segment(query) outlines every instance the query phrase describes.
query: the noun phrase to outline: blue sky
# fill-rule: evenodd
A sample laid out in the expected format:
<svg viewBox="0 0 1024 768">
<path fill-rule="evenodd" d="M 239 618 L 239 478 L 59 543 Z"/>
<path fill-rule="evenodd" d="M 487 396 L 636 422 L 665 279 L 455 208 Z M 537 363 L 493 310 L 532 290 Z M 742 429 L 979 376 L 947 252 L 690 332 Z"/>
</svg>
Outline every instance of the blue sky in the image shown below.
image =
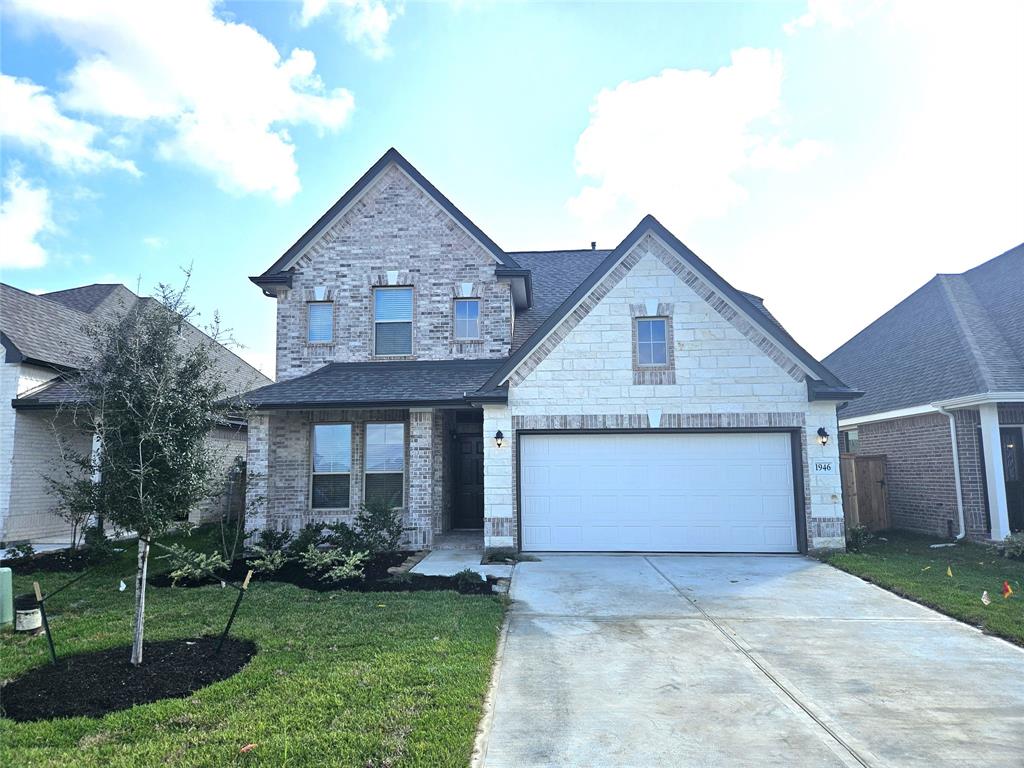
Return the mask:
<svg viewBox="0 0 1024 768">
<path fill-rule="evenodd" d="M 0 0 L 0 127 L 3 210 L 0 216 L 2 281 L 37 292 L 93 282 L 121 282 L 147 293 L 158 280 L 181 281 L 181 267 L 193 264 L 193 300 L 206 317 L 218 309 L 248 359 L 272 373 L 274 305 L 245 279 L 266 269 L 388 146 L 395 146 L 504 249 L 611 247 L 650 211 L 739 288 L 764 296 L 770 308 L 813 353 L 823 356 L 937 272 L 961 271 L 1024 241 L 1024 54 L 1019 44 L 1024 18 L 1020 3 L 923 4 L 886 2 L 565 4 L 456 2 L 394 4 L 377 0 L 139 4 L 77 0 Z"/>
</svg>

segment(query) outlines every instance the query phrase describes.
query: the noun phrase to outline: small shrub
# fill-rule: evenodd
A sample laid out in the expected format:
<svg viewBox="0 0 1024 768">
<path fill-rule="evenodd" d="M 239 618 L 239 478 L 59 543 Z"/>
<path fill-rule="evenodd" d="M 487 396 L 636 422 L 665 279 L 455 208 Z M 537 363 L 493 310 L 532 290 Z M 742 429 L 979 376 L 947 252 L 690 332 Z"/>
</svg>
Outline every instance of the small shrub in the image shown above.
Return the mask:
<svg viewBox="0 0 1024 768">
<path fill-rule="evenodd" d="M 311 547 L 316 548 L 325 542 L 324 529 L 324 524 L 321 522 L 311 522 L 302 527 L 289 544 L 287 549 L 289 556 L 296 559 L 300 559 Z"/>
<path fill-rule="evenodd" d="M 84 537 L 85 553 L 89 563 L 94 564 L 105 562 L 113 558 L 115 554 L 113 543 L 106 535 L 105 531 L 99 525 L 91 525 L 85 529 Z"/>
<path fill-rule="evenodd" d="M 362 578 L 364 574 L 364 562 L 370 555 L 366 552 L 350 552 L 346 553 L 340 550 L 319 551 L 315 546 L 311 546 L 298 557 L 306 572 L 321 581 L 338 581 L 355 578 Z"/>
<path fill-rule="evenodd" d="M 354 529 L 348 524 L 342 521 L 327 526 L 328 533 L 324 537 L 326 543 L 333 549 L 338 549 L 347 552 L 358 551 L 368 549 L 358 531 Z"/>
<path fill-rule="evenodd" d="M 288 549 L 293 539 L 293 533 L 284 530 L 280 531 L 269 529 L 262 529 L 255 535 L 254 545 L 259 546 L 268 551 L 284 551 Z"/>
<path fill-rule="evenodd" d="M 374 498 L 364 503 L 355 519 L 359 540 L 359 548 L 364 549 L 373 554 L 397 550 L 404 528 L 403 528 L 400 509 L 392 508 L 384 499 Z"/>
<path fill-rule="evenodd" d="M 267 549 L 258 544 L 253 546 L 252 551 L 253 556 L 248 561 L 249 566 L 257 573 L 275 573 L 279 570 L 288 562 L 288 558 L 284 551 L 280 549 Z"/>
<path fill-rule="evenodd" d="M 871 541 L 874 537 L 867 527 L 862 525 L 848 527 L 846 534 L 846 539 L 847 551 L 854 552 L 861 552 L 870 540 Z"/>
<path fill-rule="evenodd" d="M 175 544 L 167 547 L 168 553 L 162 557 L 169 560 L 171 567 L 170 575 L 173 586 L 184 580 L 192 580 L 196 581 L 215 576 L 218 572 L 228 570 L 228 564 L 219 552 L 205 553 L 190 549 L 179 544 Z"/>
<path fill-rule="evenodd" d="M 452 578 L 455 582 L 456 588 L 459 592 L 470 592 L 475 590 L 485 579 L 477 572 L 469 568 L 457 572 Z"/>
<path fill-rule="evenodd" d="M 1024 560 L 1024 532 L 1016 532 L 1008 535 L 1000 546 L 1003 556 L 1007 558 Z"/>
<path fill-rule="evenodd" d="M 369 558 L 369 552 L 350 552 L 339 555 L 334 566 L 325 572 L 321 579 L 327 581 L 341 581 L 351 579 L 360 579 L 364 578 L 365 561 Z"/>
<path fill-rule="evenodd" d="M 7 555 L 8 559 L 19 559 L 32 557 L 35 553 L 34 547 L 28 541 L 20 544 L 11 545 L 7 547 Z"/>
</svg>

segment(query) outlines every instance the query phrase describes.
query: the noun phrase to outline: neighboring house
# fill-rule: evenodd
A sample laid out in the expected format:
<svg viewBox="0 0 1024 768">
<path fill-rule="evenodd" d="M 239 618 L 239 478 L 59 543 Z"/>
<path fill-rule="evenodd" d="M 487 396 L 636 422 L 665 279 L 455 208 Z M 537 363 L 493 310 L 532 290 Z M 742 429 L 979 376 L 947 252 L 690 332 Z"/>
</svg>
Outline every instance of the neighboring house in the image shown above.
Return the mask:
<svg viewBox="0 0 1024 768">
<path fill-rule="evenodd" d="M 886 455 L 889 512 L 894 526 L 930 533 L 959 535 L 963 529 L 972 538 L 1002 540 L 1011 531 L 1024 529 L 1024 255 L 1024 244 L 961 274 L 939 274 L 826 358 L 829 369 L 868 394 L 840 409 L 843 449 L 853 453 Z"/>
<path fill-rule="evenodd" d="M 265 273 L 250 279 L 277 301 L 277 383 L 246 395 L 257 411 L 249 423 L 250 502 L 261 502 L 255 524 L 293 529 L 310 521 L 347 520 L 366 499 L 383 498 L 404 511 L 410 546 L 433 547 L 452 529 L 477 530 L 484 545 L 532 550 L 792 552 L 845 546 L 838 464 L 836 405 L 859 395 L 803 350 L 770 315 L 758 298 L 736 290 L 649 215 L 613 250 L 504 252 L 392 148 Z"/>
<path fill-rule="evenodd" d="M 47 475 L 55 475 L 61 464 L 57 432 L 79 451 L 90 451 L 94 435 L 76 428 L 62 408 L 72 405 L 76 392 L 69 382 L 92 347 L 84 329 L 92 320 L 113 318 L 138 302 L 153 302 L 151 298 L 140 298 L 123 286 L 114 284 L 90 285 L 36 296 L 0 282 L 0 342 L 3 348 L 3 363 L 0 367 L 0 547 L 25 542 L 44 547 L 69 546 L 70 526 L 53 513 L 56 503 L 48 491 Z M 215 345 L 215 362 L 233 394 L 271 381 L 222 345 Z M 217 429 L 209 438 L 226 464 L 245 453 L 245 424 L 238 424 Z M 192 512 L 192 519 L 199 520 L 216 509 L 213 501 Z M 186 323 L 182 333 L 205 339 L 201 331 Z"/>
</svg>

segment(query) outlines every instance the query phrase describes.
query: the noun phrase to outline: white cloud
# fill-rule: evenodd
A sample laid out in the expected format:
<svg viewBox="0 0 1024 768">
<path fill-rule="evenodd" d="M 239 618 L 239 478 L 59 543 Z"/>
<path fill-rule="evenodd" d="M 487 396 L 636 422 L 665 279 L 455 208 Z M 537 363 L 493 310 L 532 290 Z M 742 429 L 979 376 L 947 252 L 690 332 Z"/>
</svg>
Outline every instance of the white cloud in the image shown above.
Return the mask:
<svg viewBox="0 0 1024 768">
<path fill-rule="evenodd" d="M 42 87 L 29 80 L 0 74 L 0 103 L 4 104 L 0 116 L 0 136 L 42 153 L 56 166 L 71 171 L 91 172 L 109 168 L 123 170 L 137 176 L 141 175 L 133 162 L 121 159 L 95 145 L 100 129 L 90 123 L 68 117 L 60 112 L 53 97 Z"/>
<path fill-rule="evenodd" d="M 708 258 L 725 262 L 746 281 L 740 286 L 764 295 L 773 310 L 814 354 L 826 355 L 939 272 L 959 272 L 983 262 L 1024 240 L 1024 98 L 1024 51 L 1019 44 L 1019 30 L 1024 29 L 1024 4 L 991 2 L 969 6 L 930 4 L 925 12 L 913 3 L 876 6 L 875 16 L 861 18 L 848 33 L 850 45 L 891 46 L 904 63 L 897 91 L 882 101 L 903 107 L 884 114 L 885 142 L 866 151 L 863 146 L 835 144 L 833 156 L 869 156 L 863 166 L 818 184 L 811 204 L 776 206 L 770 226 L 757 229 L 730 222 L 741 235 Z M 865 93 L 886 93 L 892 75 L 880 67 L 879 80 L 860 83 Z M 831 41 L 844 32 L 827 29 Z"/>
<path fill-rule="evenodd" d="M 272 43 L 251 27 L 217 18 L 214 0 L 183 0 L 173 3 L 126 3 L 113 0 L 53 0 L 47 3 L 13 0 L 10 9 L 28 22 L 47 28 L 78 54 L 79 59 L 67 79 L 69 87 L 60 100 L 64 107 L 103 118 L 142 121 L 172 128 L 172 136 L 160 144 L 161 157 L 190 163 L 213 175 L 221 189 L 240 193 L 265 192 L 280 200 L 291 198 L 300 188 L 294 144 L 287 127 L 304 124 L 332 131 L 344 126 L 354 109 L 353 94 L 341 88 L 328 92 L 315 72 L 316 59 L 312 52 L 296 48 L 284 59 Z"/>
<path fill-rule="evenodd" d="M 716 71 L 667 69 L 656 76 L 601 91 L 592 106 L 590 122 L 574 148 L 577 174 L 596 180 L 567 202 L 569 210 L 605 239 L 610 239 L 647 213 L 652 213 L 669 226 L 685 231 L 694 221 L 722 216 L 748 196 L 737 175 L 750 170 L 792 171 L 815 160 L 825 149 L 824 144 L 808 139 L 788 141 L 782 128 L 782 54 L 766 50 L 744 49 L 733 52 L 731 64 Z"/>
<path fill-rule="evenodd" d="M 24 179 L 17 170 L 11 170 L 3 182 L 4 198 L 0 206 L 0 267 L 24 269 L 41 267 L 47 262 L 48 254 L 37 238 L 40 234 L 54 229 L 49 191 L 43 186 L 34 186 Z"/>
<path fill-rule="evenodd" d="M 315 20 L 336 9 L 347 41 L 359 46 L 371 57 L 377 59 L 382 58 L 390 53 L 390 48 L 387 43 L 387 36 L 393 23 L 404 12 L 404 7 L 400 2 L 390 5 L 382 0 L 303 0 L 299 21 L 302 26 L 307 26 Z"/>
<path fill-rule="evenodd" d="M 784 31 L 791 36 L 803 29 L 808 29 L 818 26 L 826 26 L 835 29 L 844 29 L 853 26 L 855 22 L 868 14 L 879 4 L 879 0 L 874 0 L 870 3 L 866 0 L 808 0 L 807 11 L 799 17 L 787 23 L 783 27 Z"/>
<path fill-rule="evenodd" d="M 155 250 L 164 248 L 166 245 L 166 240 L 158 236 L 147 236 L 142 238 L 143 244 L 149 248 Z"/>
</svg>

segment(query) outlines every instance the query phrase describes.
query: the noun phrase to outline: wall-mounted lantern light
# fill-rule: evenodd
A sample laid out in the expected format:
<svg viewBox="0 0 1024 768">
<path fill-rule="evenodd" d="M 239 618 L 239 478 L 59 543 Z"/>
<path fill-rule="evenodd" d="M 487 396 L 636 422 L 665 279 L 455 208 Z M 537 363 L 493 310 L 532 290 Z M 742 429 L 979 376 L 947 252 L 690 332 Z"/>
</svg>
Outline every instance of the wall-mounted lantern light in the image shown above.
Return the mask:
<svg viewBox="0 0 1024 768">
<path fill-rule="evenodd" d="M 822 447 L 828 444 L 830 437 L 829 433 L 827 431 L 824 427 L 819 427 L 817 431 L 817 441 Z"/>
<path fill-rule="evenodd" d="M 495 445 L 497 448 L 501 448 L 503 444 L 504 438 L 502 431 L 498 430 L 494 436 Z"/>
</svg>

